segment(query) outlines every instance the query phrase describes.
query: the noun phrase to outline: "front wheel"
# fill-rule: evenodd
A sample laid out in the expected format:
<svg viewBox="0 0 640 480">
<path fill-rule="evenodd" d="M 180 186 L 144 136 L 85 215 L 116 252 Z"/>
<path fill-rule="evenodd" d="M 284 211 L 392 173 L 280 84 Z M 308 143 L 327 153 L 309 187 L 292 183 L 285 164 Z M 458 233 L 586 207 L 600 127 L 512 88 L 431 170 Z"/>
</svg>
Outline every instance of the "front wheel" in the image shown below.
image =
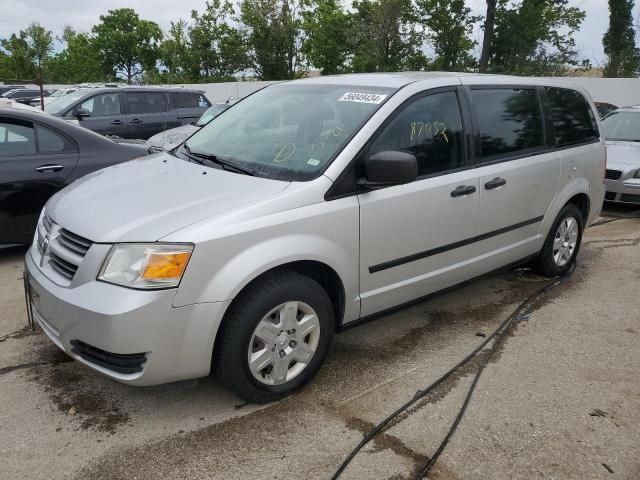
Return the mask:
<svg viewBox="0 0 640 480">
<path fill-rule="evenodd" d="M 581 211 L 574 204 L 566 204 L 558 215 L 549 233 L 537 260 L 534 265 L 536 271 L 541 274 L 549 277 L 553 277 L 561 275 L 567 272 L 571 267 L 578 253 L 581 243 L 584 226 L 584 222 Z"/>
<path fill-rule="evenodd" d="M 227 387 L 246 400 L 258 403 L 264 403 L 277 400 L 301 386 L 311 379 L 321 365 L 332 341 L 334 329 L 334 316 L 332 304 L 326 292 L 317 282 L 295 271 L 282 270 L 266 274 L 241 294 L 231 307 L 223 323 L 215 354 L 217 373 Z"/>
</svg>

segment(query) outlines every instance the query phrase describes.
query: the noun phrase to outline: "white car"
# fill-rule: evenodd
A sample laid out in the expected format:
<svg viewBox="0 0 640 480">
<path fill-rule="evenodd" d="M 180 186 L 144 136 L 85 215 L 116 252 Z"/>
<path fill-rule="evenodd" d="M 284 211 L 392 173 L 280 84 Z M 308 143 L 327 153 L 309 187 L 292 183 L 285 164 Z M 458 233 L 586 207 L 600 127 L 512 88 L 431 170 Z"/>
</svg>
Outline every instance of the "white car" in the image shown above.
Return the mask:
<svg viewBox="0 0 640 480">
<path fill-rule="evenodd" d="M 64 96 L 75 92 L 78 88 L 62 88 L 64 89 L 59 89 L 55 91 L 52 95 L 44 97 L 44 106 Z M 31 106 L 36 107 L 40 107 L 40 98 L 34 98 L 30 103 Z"/>
<path fill-rule="evenodd" d="M 605 180 L 606 189 L 605 200 L 613 202 L 631 204 L 640 204 L 640 106 L 621 108 L 609 114 L 602 122 L 607 143 L 607 166 Z"/>
</svg>

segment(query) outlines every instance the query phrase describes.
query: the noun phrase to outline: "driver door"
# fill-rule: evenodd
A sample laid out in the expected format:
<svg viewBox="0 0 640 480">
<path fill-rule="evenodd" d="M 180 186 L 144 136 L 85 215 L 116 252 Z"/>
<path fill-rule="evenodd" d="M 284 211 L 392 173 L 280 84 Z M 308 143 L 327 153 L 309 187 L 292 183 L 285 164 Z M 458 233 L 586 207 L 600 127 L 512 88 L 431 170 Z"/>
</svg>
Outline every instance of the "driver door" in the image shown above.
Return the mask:
<svg viewBox="0 0 640 480">
<path fill-rule="evenodd" d="M 479 179 L 475 169 L 470 167 L 465 150 L 463 118 L 456 88 L 451 88 L 415 97 L 398 110 L 374 140 L 365 154 L 369 156 L 382 151 L 394 150 L 413 154 L 418 160 L 419 178 L 410 184 L 388 187 L 359 194 L 360 208 L 360 270 L 361 316 L 366 316 L 419 298 L 431 293 L 465 281 L 471 252 L 471 241 L 475 234 L 478 211 Z"/>
<path fill-rule="evenodd" d="M 110 93 L 98 94 L 86 100 L 78 105 L 77 109 L 83 109 L 89 112 L 90 116 L 79 118 L 79 125 L 103 135 L 113 135 L 126 138 L 128 129 L 126 116 L 121 101 L 121 96 L 119 92 L 112 92 Z"/>
</svg>

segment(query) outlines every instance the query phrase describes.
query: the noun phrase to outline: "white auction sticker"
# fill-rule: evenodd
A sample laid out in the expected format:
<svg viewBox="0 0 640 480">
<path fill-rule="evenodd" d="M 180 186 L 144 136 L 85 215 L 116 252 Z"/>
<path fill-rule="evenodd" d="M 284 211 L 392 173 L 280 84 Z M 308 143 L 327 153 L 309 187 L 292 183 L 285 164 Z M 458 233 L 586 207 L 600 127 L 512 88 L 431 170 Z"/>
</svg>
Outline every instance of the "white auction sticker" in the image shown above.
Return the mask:
<svg viewBox="0 0 640 480">
<path fill-rule="evenodd" d="M 337 101 L 346 102 L 355 102 L 362 103 L 379 104 L 389 95 L 367 93 L 349 92 L 345 92 Z"/>
</svg>

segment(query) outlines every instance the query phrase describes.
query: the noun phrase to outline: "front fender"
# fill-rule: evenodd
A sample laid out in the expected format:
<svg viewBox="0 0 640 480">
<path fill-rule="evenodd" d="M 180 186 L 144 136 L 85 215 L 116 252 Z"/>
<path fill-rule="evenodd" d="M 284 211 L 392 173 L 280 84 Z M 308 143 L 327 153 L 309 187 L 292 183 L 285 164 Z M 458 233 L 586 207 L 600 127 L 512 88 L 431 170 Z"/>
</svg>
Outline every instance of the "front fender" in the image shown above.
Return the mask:
<svg viewBox="0 0 640 480">
<path fill-rule="evenodd" d="M 343 284 L 345 295 L 345 321 L 357 318 L 359 314 L 358 267 L 359 258 L 358 243 L 358 201 L 354 197 L 318 204 L 260 219 L 252 229 L 246 225 L 229 234 L 196 245 L 186 273 L 181 283 L 174 301 L 174 307 L 197 303 L 229 301 L 233 299 L 253 280 L 263 273 L 289 263 L 299 261 L 315 261 L 327 265 L 337 273 Z"/>
</svg>

